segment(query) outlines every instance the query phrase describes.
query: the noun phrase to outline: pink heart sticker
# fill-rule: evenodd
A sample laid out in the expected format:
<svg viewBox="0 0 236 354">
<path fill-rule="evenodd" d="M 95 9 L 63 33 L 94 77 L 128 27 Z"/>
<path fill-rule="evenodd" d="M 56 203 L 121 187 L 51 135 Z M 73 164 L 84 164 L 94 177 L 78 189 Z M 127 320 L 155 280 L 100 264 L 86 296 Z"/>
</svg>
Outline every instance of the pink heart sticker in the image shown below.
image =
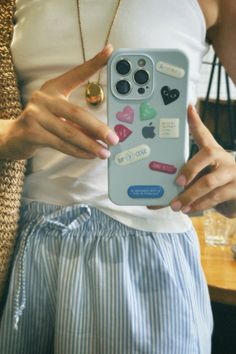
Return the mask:
<svg viewBox="0 0 236 354">
<path fill-rule="evenodd" d="M 123 125 L 119 124 L 115 126 L 114 129 L 119 138 L 119 142 L 121 142 L 125 141 L 128 137 L 129 136 L 132 134 L 132 131 L 128 128 Z"/>
<path fill-rule="evenodd" d="M 124 111 L 118 112 L 117 111 L 116 117 L 118 120 L 126 123 L 132 124 L 134 119 L 134 110 L 129 106 L 125 106 L 123 110 Z"/>
</svg>

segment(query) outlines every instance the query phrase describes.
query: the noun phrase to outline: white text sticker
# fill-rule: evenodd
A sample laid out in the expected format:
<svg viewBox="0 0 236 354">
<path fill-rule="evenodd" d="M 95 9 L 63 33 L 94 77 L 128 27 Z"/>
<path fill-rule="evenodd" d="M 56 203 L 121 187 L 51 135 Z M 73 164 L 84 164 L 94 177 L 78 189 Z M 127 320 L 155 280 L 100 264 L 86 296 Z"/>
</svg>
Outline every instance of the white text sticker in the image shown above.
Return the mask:
<svg viewBox="0 0 236 354">
<path fill-rule="evenodd" d="M 185 74 L 185 70 L 184 69 L 168 63 L 160 61 L 156 65 L 157 70 L 162 73 L 179 79 L 183 78 Z"/>
<path fill-rule="evenodd" d="M 179 118 L 162 118 L 160 119 L 159 130 L 159 137 L 162 138 L 178 138 L 179 136 Z"/>
<path fill-rule="evenodd" d="M 115 156 L 115 160 L 116 164 L 121 165 L 121 166 L 128 165 L 135 162 L 146 158 L 149 156 L 150 152 L 151 151 L 149 146 L 144 144 L 142 144 L 140 145 L 135 147 L 127 150 L 120 153 Z"/>
</svg>

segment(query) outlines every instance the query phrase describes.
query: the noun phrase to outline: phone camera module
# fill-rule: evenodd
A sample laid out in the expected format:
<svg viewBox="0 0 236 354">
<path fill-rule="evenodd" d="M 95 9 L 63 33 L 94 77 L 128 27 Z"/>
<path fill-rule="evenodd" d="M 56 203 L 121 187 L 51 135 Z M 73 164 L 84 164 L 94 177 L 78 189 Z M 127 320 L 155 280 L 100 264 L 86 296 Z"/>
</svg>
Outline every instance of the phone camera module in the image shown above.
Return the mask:
<svg viewBox="0 0 236 354">
<path fill-rule="evenodd" d="M 149 73 L 148 75 L 147 71 L 143 70 L 138 70 L 134 75 L 134 79 L 137 84 L 144 85 L 149 79 Z"/>
<path fill-rule="evenodd" d="M 129 62 L 127 60 L 123 59 L 119 61 L 118 61 L 116 65 L 116 69 L 119 74 L 122 75 L 126 75 L 130 72 L 131 66 Z"/>
<path fill-rule="evenodd" d="M 116 89 L 119 94 L 123 95 L 127 94 L 130 90 L 131 89 L 130 84 L 127 80 L 121 80 L 116 83 Z"/>
<path fill-rule="evenodd" d="M 144 94 L 145 92 L 145 88 L 141 87 L 138 88 L 138 93 L 140 94 Z"/>
<path fill-rule="evenodd" d="M 142 58 L 138 60 L 138 65 L 139 67 L 143 67 L 147 64 L 146 63 L 145 59 L 142 59 Z"/>
</svg>

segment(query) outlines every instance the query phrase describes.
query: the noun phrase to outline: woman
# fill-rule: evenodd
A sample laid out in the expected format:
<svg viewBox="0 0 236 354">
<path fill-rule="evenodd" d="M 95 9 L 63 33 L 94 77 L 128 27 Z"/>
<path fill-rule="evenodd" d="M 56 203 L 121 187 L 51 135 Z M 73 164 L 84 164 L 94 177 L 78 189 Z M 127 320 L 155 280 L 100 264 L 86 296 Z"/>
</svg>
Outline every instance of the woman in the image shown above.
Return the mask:
<svg viewBox="0 0 236 354">
<path fill-rule="evenodd" d="M 1 121 L 1 159 L 31 159 L 31 167 L 24 183 L 18 238 L 9 287 L 0 327 L 0 351 L 10 353 L 187 353 L 210 353 L 212 319 L 207 288 L 200 264 L 197 238 L 186 213 L 215 206 L 229 217 L 236 215 L 235 200 L 236 169 L 234 159 L 219 146 L 201 122 L 192 105 L 188 110 L 190 130 L 201 150 L 183 168 L 175 182 L 185 187 L 185 191 L 171 202 L 171 208 L 162 208 L 124 207 L 116 206 L 107 199 L 106 160 L 109 154 L 104 144 L 118 144 L 117 137 L 106 124 L 105 104 L 91 110 L 87 105 L 84 93 L 86 81 L 95 82 L 101 77 L 99 84 L 106 86 L 104 73 L 99 74 L 113 51 L 109 45 L 91 60 L 87 61 L 109 41 L 115 47 L 155 47 L 162 48 L 179 47 L 190 57 L 190 81 L 189 102 L 196 102 L 195 90 L 202 58 L 211 42 L 232 78 L 236 81 L 235 54 L 231 45 L 235 36 L 235 4 L 231 1 L 205 1 L 186 0 L 179 5 L 173 0 L 140 2 L 134 1 L 66 1 L 44 0 L 37 2 L 17 0 L 14 33 L 11 47 L 24 109 L 14 121 Z M 203 169 L 210 166 L 211 171 L 198 179 Z"/>
</svg>

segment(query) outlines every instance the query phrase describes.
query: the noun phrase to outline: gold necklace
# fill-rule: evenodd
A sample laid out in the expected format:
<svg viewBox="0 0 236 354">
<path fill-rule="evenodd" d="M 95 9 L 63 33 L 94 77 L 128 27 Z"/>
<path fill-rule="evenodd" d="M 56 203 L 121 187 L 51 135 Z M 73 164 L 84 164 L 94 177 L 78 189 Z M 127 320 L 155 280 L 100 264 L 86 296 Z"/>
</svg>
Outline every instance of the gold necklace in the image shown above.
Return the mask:
<svg viewBox="0 0 236 354">
<path fill-rule="evenodd" d="M 86 86 L 85 93 L 86 102 L 90 105 L 95 107 L 100 105 L 104 100 L 104 92 L 103 87 L 102 87 L 100 82 L 101 78 L 101 71 L 100 69 L 98 76 L 98 80 L 95 82 L 90 82 L 89 80 Z M 78 19 L 79 28 L 80 34 L 82 51 L 83 55 L 83 59 L 84 63 L 86 61 L 85 52 L 84 40 L 82 31 L 81 14 L 80 4 L 80 0 L 76 0 L 77 5 Z M 113 24 L 117 15 L 121 0 L 118 0 L 112 20 L 106 36 L 104 47 L 108 44 L 108 42 Z"/>
</svg>

